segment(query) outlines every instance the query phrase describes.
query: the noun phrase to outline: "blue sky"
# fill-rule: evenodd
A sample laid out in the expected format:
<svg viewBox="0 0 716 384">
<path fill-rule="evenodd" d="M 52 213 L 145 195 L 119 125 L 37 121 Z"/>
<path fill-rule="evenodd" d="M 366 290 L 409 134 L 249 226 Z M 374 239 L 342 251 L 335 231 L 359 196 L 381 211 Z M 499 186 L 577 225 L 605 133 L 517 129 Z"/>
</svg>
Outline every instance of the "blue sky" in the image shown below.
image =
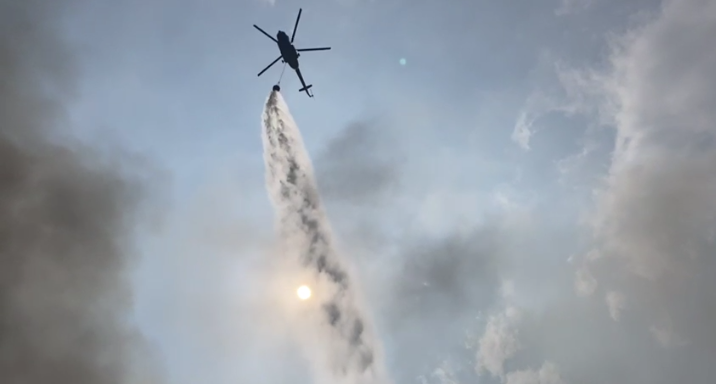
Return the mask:
<svg viewBox="0 0 716 384">
<path fill-rule="evenodd" d="M 299 79 L 287 68 L 281 88 L 314 162 L 337 239 L 357 269 L 386 348 L 389 369 L 398 383 L 413 380 L 473 382 L 540 383 L 617 381 L 635 383 L 691 371 L 693 383 L 713 372 L 714 344 L 687 344 L 689 329 L 703 330 L 689 314 L 693 309 L 674 298 L 693 297 L 689 288 L 672 288 L 682 277 L 649 276 L 640 265 L 651 265 L 650 256 L 669 248 L 655 263 L 667 270 L 684 245 L 705 240 L 714 217 L 694 217 L 701 209 L 672 202 L 685 194 L 713 213 L 713 205 L 701 191 L 711 190 L 710 158 L 690 160 L 691 148 L 671 152 L 670 119 L 681 119 L 689 135 L 714 135 L 713 94 L 686 87 L 713 83 L 714 72 L 696 37 L 714 29 L 713 2 L 694 0 L 680 2 L 595 0 L 479 1 L 336 0 L 313 1 L 207 0 L 129 0 L 79 4 L 65 19 L 64 30 L 75 51 L 77 87 L 69 112 L 74 134 L 93 145 L 120 147 L 151 170 L 156 221 L 138 231 L 137 247 L 143 258 L 135 277 L 135 319 L 172 383 L 259 381 L 265 383 L 312 380 L 307 364 L 282 337 L 282 331 L 267 331 L 263 313 L 254 313 L 262 288 L 257 267 L 272 239 L 273 213 L 265 192 L 259 117 L 266 98 L 281 70 L 279 64 L 257 79 L 256 74 L 279 54 L 275 45 L 251 26 L 257 24 L 273 35 L 279 28 L 290 33 L 299 7 L 303 10 L 296 46 L 332 46 L 332 51 L 303 54 L 300 63 L 306 82 L 314 84 L 315 99 L 298 93 Z M 674 172 L 709 182 L 672 192 L 668 185 L 691 182 L 650 170 L 648 164 L 674 164 Z M 661 218 L 672 214 L 694 222 L 705 237 L 691 238 Z M 668 81 L 679 62 L 691 54 L 693 77 L 674 85 Z M 632 190 L 656 191 L 654 205 L 645 208 Z M 692 299 L 704 309 L 703 319 L 713 319 L 713 299 Z M 630 368 L 608 359 L 616 351 L 630 351 Z M 682 93 L 659 104 L 649 98 L 681 87 Z M 618 322 L 618 313 L 643 298 L 644 304 L 630 306 L 637 315 Z M 597 268 L 589 255 L 619 253 Z M 513 349 L 508 336 L 518 327 L 525 338 Z M 649 233 L 657 233 L 682 245 L 650 242 Z M 628 169 L 642 155 L 647 175 Z M 649 216 L 665 204 L 676 207 L 674 212 Z M 700 247 L 690 251 L 694 260 L 709 259 Z M 461 349 L 469 333 L 476 334 L 471 350 Z M 682 346 L 675 352 L 663 352 L 657 344 Z M 686 276 L 700 265 L 695 261 L 682 268 Z M 658 362 L 673 361 L 668 375 Z M 406 304 L 418 296 L 421 305 Z M 640 377 L 638 369 L 653 370 Z"/>
</svg>

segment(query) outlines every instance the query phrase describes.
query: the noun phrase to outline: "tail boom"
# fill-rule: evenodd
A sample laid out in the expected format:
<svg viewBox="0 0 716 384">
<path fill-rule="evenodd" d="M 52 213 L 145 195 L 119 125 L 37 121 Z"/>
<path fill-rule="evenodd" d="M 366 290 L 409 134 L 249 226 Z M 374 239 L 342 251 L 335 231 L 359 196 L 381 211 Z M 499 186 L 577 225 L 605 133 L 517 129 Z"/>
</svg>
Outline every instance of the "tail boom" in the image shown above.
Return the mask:
<svg viewBox="0 0 716 384">
<path fill-rule="evenodd" d="M 305 81 L 304 80 L 300 71 L 300 69 L 296 68 L 296 72 L 303 86 L 304 87 L 300 89 L 299 92 L 304 92 L 304 90 L 309 97 L 313 97 L 313 96 L 309 91 L 309 89 L 313 86 L 311 85 L 306 85 Z"/>
</svg>

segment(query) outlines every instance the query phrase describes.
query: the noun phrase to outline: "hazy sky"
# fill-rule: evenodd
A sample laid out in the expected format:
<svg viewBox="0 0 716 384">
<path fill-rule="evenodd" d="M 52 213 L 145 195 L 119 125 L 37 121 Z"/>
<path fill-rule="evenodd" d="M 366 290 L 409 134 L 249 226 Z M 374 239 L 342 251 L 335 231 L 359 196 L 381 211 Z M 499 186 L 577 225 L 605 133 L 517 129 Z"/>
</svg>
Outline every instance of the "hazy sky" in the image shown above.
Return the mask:
<svg viewBox="0 0 716 384">
<path fill-rule="evenodd" d="M 273 243 L 273 213 L 265 189 L 259 114 L 282 69 L 279 63 L 259 78 L 255 75 L 279 54 L 276 46 L 252 27 L 254 22 L 273 35 L 279 28 L 290 33 L 299 7 L 304 8 L 296 39 L 297 47 L 332 46 L 332 51 L 303 53 L 300 67 L 316 98 L 297 93 L 301 83 L 287 67 L 281 89 L 308 147 L 341 251 L 354 265 L 384 347 L 389 370 L 396 383 L 631 384 L 711 383 L 716 373 L 716 71 L 716 1 L 712 0 L 473 0 L 323 0 L 296 1 L 226 0 L 127 0 L 108 2 L 75 0 L 64 10 L 43 12 L 42 20 L 55 18 L 72 63 L 66 73 L 51 75 L 73 81 L 61 103 L 71 121 L 57 133 L 124 160 L 127 168 L 142 170 L 151 201 L 138 216 L 133 242 L 142 260 L 133 273 L 133 321 L 147 338 L 153 364 L 167 383 L 311 383 L 310 369 L 262 300 L 262 261 Z"/>
</svg>

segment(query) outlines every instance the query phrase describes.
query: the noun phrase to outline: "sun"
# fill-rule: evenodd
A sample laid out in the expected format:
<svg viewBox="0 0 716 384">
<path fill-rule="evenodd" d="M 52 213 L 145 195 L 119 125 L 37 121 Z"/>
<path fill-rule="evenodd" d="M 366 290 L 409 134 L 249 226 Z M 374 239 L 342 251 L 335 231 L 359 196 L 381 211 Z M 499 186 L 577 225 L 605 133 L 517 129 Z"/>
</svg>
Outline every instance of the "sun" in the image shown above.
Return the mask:
<svg viewBox="0 0 716 384">
<path fill-rule="evenodd" d="M 304 285 L 301 285 L 297 290 L 297 294 L 300 300 L 306 300 L 311 297 L 311 290 L 308 286 Z"/>
</svg>

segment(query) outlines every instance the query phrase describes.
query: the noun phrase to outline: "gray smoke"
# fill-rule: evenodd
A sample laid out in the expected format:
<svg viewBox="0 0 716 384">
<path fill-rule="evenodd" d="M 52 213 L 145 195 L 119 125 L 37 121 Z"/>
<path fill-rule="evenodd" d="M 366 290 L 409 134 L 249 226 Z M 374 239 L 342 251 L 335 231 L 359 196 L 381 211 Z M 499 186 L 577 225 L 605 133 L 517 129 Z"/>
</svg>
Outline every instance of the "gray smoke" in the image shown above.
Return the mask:
<svg viewBox="0 0 716 384">
<path fill-rule="evenodd" d="M 7 384 L 57 383 L 62 384 L 112 384 L 149 379 L 138 375 L 133 359 L 145 361 L 146 356 L 138 357 L 138 336 L 125 322 L 132 301 L 125 273 L 130 261 L 126 245 L 139 200 L 138 186 L 96 155 L 78 145 L 52 140 L 62 134 L 64 101 L 71 92 L 73 64 L 64 44 L 59 38 L 57 18 L 67 1 L 1 0 L 0 5 L 0 382 Z"/>
<path fill-rule="evenodd" d="M 276 210 L 277 231 L 281 240 L 281 255 L 291 263 L 295 262 L 298 273 L 310 282 L 314 293 L 313 302 L 312 313 L 304 312 L 306 317 L 315 320 L 305 323 L 308 330 L 304 329 L 302 333 L 311 334 L 314 340 L 303 340 L 315 346 L 311 354 L 319 376 L 326 375 L 320 379 L 350 383 L 385 383 L 378 344 L 370 323 L 360 306 L 356 284 L 351 278 L 347 267 L 336 251 L 332 240 L 328 221 L 322 208 L 313 172 L 312 164 L 304 147 L 300 133 L 279 92 L 271 92 L 263 113 L 263 138 L 266 167 L 267 188 Z"/>
</svg>

